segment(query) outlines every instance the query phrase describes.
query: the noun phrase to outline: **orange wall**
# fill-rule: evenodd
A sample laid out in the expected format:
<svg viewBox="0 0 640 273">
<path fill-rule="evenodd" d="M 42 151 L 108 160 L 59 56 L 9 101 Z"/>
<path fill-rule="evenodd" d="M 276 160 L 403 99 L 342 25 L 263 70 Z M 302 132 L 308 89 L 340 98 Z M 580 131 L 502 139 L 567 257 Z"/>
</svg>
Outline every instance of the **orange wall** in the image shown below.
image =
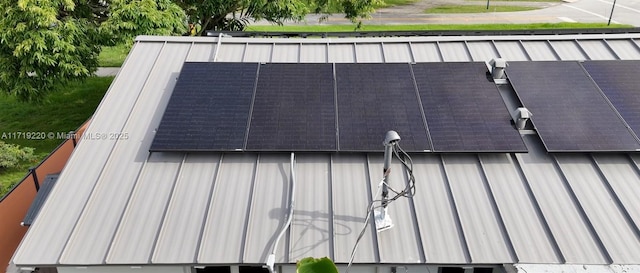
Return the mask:
<svg viewBox="0 0 640 273">
<path fill-rule="evenodd" d="M 32 175 L 28 175 L 25 179 L 18 184 L 0 203 L 0 272 L 4 272 L 9 263 L 12 256 L 26 232 L 27 228 L 20 225 L 36 194 L 35 184 Z M 53 173 L 59 173 L 66 163 L 74 148 L 72 140 L 66 140 L 36 168 L 36 173 L 40 184 L 44 182 L 46 175 Z M 89 122 L 85 122 L 78 130 L 77 136 L 81 136 Z"/>
</svg>

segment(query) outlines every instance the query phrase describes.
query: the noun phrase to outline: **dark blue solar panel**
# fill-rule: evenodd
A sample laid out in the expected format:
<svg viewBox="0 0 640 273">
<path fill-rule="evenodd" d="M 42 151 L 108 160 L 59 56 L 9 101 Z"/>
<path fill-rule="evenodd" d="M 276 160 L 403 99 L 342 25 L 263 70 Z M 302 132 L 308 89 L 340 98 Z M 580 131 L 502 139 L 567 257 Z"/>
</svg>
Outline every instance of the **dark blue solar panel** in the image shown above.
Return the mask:
<svg viewBox="0 0 640 273">
<path fill-rule="evenodd" d="M 335 70 L 337 85 L 338 116 L 339 134 L 339 151 L 383 151 L 384 147 L 382 142 L 387 131 L 394 130 L 398 132 L 402 139 L 400 143 L 406 151 L 422 151 L 431 149 L 427 136 L 427 130 L 425 126 L 409 64 L 335 64 Z"/>
<path fill-rule="evenodd" d="M 523 105 L 529 109 L 533 114 L 531 119 L 547 150 L 552 152 L 559 151 L 636 151 L 640 146 L 632 134 L 585 72 L 578 62 L 511 62 L 507 68 L 508 77 Z"/>
<path fill-rule="evenodd" d="M 637 136 L 640 132 L 640 61 L 636 60 L 628 60 L 622 61 L 619 60 L 615 61 L 589 61 L 582 63 L 583 66 L 630 127 L 631 127 Z"/>
<path fill-rule="evenodd" d="M 246 150 L 297 150 L 320 151 L 337 151 L 333 70 L 333 64 L 265 64 L 260 67 Z"/>
<path fill-rule="evenodd" d="M 243 149 L 256 78 L 258 63 L 192 63 L 186 62 L 183 67 L 150 149 L 152 151 L 214 151 Z"/>
<path fill-rule="evenodd" d="M 413 65 L 413 69 L 431 138 L 434 151 L 447 152 L 523 152 L 527 150 L 519 133 L 511 124 L 511 117 L 496 86 L 490 78 L 485 63 L 420 63 Z"/>
</svg>

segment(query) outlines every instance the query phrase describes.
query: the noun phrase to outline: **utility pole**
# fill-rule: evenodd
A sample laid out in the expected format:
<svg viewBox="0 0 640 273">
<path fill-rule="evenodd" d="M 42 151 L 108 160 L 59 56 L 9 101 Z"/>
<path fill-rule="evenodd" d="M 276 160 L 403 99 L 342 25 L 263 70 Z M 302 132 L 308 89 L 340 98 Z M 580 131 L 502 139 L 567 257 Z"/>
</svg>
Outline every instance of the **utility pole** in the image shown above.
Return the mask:
<svg viewBox="0 0 640 273">
<path fill-rule="evenodd" d="M 489 9 L 490 1 L 491 0 L 487 0 L 486 10 L 487 9 L 488 10 Z"/>
<path fill-rule="evenodd" d="M 608 27 L 611 23 L 611 22 L 613 14 L 615 8 L 616 0 L 614 0 L 610 15 L 608 22 Z"/>
</svg>

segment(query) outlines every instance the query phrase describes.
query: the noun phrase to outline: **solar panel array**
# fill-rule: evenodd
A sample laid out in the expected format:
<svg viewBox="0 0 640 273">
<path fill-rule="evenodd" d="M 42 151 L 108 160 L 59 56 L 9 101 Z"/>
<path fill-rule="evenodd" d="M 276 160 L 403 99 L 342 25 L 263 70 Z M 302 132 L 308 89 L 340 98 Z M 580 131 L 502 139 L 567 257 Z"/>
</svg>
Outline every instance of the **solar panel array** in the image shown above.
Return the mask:
<svg viewBox="0 0 640 273">
<path fill-rule="evenodd" d="M 184 66 L 150 149 L 152 151 L 340 151 L 355 152 L 383 150 L 382 141 L 387 130 L 396 130 L 402 138 L 400 143 L 405 150 L 416 152 L 432 151 L 441 152 L 525 152 L 526 148 L 518 132 L 510 123 L 510 116 L 495 84 L 487 76 L 488 72 L 485 63 L 361 64 L 266 64 L 244 63 L 194 63 L 186 62 Z"/>
<path fill-rule="evenodd" d="M 420 63 L 413 67 L 421 101 L 423 106 L 434 146 L 443 151 L 482 151 L 486 150 L 501 151 L 527 151 L 518 133 L 510 123 L 511 117 L 506 111 L 503 100 L 492 80 L 488 80 L 489 76 L 485 63 L 434 63 L 428 64 Z"/>
<path fill-rule="evenodd" d="M 636 103 L 640 102 L 640 97 L 638 77 L 640 77 L 638 63 L 606 62 L 586 62 L 584 65 L 578 62 L 510 62 L 506 72 L 509 79 L 522 103 L 534 114 L 531 119 L 547 150 L 553 152 L 577 151 L 581 152 L 604 151 L 637 151 L 640 147 L 636 134 L 628 128 L 626 120 L 632 122 L 635 126 L 639 126 L 640 114 Z"/>
</svg>

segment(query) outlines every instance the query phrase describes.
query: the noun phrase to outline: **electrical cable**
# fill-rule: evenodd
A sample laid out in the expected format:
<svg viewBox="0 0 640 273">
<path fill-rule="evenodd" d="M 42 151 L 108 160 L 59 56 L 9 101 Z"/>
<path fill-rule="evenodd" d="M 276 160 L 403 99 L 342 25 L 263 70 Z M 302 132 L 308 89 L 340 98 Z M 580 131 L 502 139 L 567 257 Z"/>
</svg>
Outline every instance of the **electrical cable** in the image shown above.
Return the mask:
<svg viewBox="0 0 640 273">
<path fill-rule="evenodd" d="M 387 187 L 397 195 L 387 200 L 387 205 L 400 198 L 400 197 L 411 198 L 415 195 L 415 178 L 413 174 L 413 162 L 410 156 L 402 149 L 398 143 L 395 143 L 393 153 L 402 164 L 407 172 L 408 178 L 407 184 L 403 190 L 399 192 L 394 190 L 387 183 Z M 358 236 L 351 253 L 350 259 L 345 273 L 349 273 L 350 268 L 353 262 L 359 244 L 365 232 L 371 218 L 374 209 L 383 206 L 375 206 L 376 202 L 382 203 L 384 200 L 372 200 L 369 204 L 363 228 Z M 383 184 L 385 184 L 385 178 L 389 173 L 385 173 L 378 186 L 377 193 L 373 196 L 379 196 L 381 192 Z"/>
</svg>

